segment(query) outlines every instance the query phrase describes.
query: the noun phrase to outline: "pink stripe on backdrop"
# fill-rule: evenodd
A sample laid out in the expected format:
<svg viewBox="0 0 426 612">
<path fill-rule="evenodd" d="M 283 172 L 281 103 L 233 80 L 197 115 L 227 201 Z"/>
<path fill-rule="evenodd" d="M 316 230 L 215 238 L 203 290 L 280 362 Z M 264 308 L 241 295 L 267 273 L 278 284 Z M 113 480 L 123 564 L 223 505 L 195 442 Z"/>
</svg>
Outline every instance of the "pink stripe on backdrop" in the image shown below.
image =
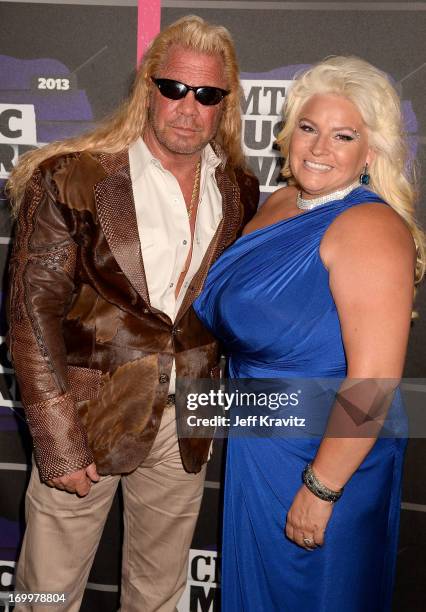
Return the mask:
<svg viewBox="0 0 426 612">
<path fill-rule="evenodd" d="M 148 45 L 151 41 L 158 33 L 160 29 L 161 0 L 138 0 L 138 22 L 137 45 L 137 63 L 139 63 Z"/>
</svg>

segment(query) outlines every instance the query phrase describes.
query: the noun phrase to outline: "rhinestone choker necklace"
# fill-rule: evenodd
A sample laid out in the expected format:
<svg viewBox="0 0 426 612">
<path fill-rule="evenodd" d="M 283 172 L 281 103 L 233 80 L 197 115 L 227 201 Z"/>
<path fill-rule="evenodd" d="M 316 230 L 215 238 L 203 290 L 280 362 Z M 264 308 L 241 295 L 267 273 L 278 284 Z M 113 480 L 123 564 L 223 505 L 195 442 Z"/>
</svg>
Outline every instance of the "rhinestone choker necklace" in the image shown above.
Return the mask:
<svg viewBox="0 0 426 612">
<path fill-rule="evenodd" d="M 359 186 L 359 182 L 355 181 L 354 183 L 343 189 L 335 191 L 326 195 L 315 198 L 310 199 L 306 199 L 302 198 L 301 191 L 298 192 L 297 197 L 296 204 L 299 209 L 308 211 L 327 203 L 331 201 L 342 199 L 352 191 Z"/>
</svg>

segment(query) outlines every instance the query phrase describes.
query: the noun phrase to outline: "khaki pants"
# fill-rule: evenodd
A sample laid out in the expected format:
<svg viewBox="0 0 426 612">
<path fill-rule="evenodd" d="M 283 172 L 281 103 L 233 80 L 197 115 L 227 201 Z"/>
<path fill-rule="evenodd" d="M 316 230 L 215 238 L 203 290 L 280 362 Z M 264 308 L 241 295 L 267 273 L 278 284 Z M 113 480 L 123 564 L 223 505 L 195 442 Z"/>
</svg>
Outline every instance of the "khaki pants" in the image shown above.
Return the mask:
<svg viewBox="0 0 426 612">
<path fill-rule="evenodd" d="M 83 499 L 40 483 L 37 469 L 33 469 L 26 496 L 26 516 L 27 526 L 17 569 L 16 589 L 31 592 L 66 592 L 67 603 L 47 606 L 16 605 L 15 612 L 78 612 L 93 560 L 116 489 L 121 479 L 124 503 L 124 531 L 121 597 L 121 612 L 173 612 L 186 584 L 188 554 L 201 502 L 206 467 L 198 474 L 187 474 L 182 467 L 177 440 L 174 407 L 167 407 L 164 413 L 159 432 L 149 455 L 142 465 L 128 476 L 103 476 Z"/>
</svg>

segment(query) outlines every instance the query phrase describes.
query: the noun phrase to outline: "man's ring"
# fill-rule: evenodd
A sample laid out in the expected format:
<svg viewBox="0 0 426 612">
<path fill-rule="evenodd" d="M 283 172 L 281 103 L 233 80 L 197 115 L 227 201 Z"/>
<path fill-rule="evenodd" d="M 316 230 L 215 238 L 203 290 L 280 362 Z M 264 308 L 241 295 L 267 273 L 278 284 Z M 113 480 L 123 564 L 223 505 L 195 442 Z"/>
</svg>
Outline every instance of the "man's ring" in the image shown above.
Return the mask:
<svg viewBox="0 0 426 612">
<path fill-rule="evenodd" d="M 308 547 L 312 547 L 314 545 L 314 541 L 313 539 L 304 537 L 303 540 L 304 544 Z"/>
</svg>

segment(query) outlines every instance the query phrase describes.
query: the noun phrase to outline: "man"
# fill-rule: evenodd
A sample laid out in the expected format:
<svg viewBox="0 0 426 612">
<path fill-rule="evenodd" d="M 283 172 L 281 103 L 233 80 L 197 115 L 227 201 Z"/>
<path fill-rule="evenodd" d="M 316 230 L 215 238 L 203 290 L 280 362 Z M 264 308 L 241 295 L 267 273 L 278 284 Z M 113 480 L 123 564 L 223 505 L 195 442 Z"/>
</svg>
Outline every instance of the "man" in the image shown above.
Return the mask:
<svg viewBox="0 0 426 612">
<path fill-rule="evenodd" d="M 42 149 L 27 156 L 11 177 L 10 192 L 19 206 L 17 239 L 12 261 L 9 343 L 34 444 L 36 462 L 26 496 L 27 529 L 18 565 L 17 590 L 66 592 L 68 601 L 57 609 L 78 611 L 98 542 L 116 489 L 121 479 L 125 509 L 121 607 L 122 612 L 173 611 L 185 586 L 188 553 L 200 504 L 210 439 L 176 437 L 175 377 L 209 378 L 216 375 L 219 356 L 216 341 L 197 319 L 190 305 L 201 290 L 209 266 L 236 237 L 254 213 L 258 198 L 258 181 L 245 171 L 241 143 L 238 71 L 232 42 L 226 29 L 213 26 L 194 16 L 173 23 L 154 40 L 139 70 L 131 98 L 115 116 L 91 134 Z"/>
</svg>

